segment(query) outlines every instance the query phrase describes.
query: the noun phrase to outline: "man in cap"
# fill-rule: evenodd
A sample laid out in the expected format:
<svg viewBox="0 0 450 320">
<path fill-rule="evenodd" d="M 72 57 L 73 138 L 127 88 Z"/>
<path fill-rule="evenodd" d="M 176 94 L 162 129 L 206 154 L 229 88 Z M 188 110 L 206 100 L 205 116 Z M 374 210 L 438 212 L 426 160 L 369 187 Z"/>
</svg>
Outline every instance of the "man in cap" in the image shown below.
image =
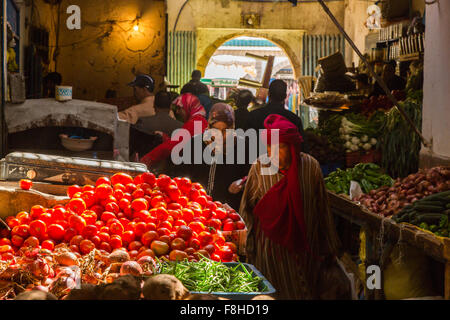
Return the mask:
<svg viewBox="0 0 450 320">
<path fill-rule="evenodd" d="M 132 83 L 128 83 L 129 86 L 133 87 L 134 96 L 139 103 L 130 107 L 125 110 L 118 113 L 119 119 L 126 121 L 132 124 L 136 124 L 139 118 L 152 116 L 155 115 L 154 102 L 154 96 L 152 93 L 154 89 L 154 82 L 153 78 L 148 75 L 142 74 L 137 76 L 136 76 Z"/>
</svg>

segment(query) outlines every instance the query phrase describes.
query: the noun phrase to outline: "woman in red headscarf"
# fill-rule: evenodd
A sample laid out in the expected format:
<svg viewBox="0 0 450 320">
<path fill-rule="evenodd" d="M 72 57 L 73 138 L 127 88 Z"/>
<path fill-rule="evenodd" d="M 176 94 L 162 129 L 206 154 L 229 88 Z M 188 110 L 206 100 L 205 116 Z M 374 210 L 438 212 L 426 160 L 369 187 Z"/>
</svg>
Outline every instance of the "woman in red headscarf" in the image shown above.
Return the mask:
<svg viewBox="0 0 450 320">
<path fill-rule="evenodd" d="M 339 241 L 328 205 L 328 201 L 320 165 L 312 156 L 301 152 L 300 147 L 302 140 L 297 127 L 280 115 L 272 114 L 266 118 L 264 125 L 267 130 L 263 136 L 267 139 L 268 155 L 272 159 L 278 155 L 278 164 L 273 161 L 269 164 L 260 157 L 251 167 L 241 202 L 240 213 L 247 224 L 248 232 L 246 249 L 248 261 L 261 271 L 275 287 L 280 299 L 318 299 L 325 296 L 321 288 L 320 277 L 325 278 L 324 273 L 329 262 L 336 267 L 335 262 Z M 275 170 L 269 171 L 270 165 Z"/>
<path fill-rule="evenodd" d="M 204 132 L 207 127 L 206 112 L 196 96 L 190 93 L 185 93 L 176 98 L 172 103 L 174 112 L 176 117 L 184 122 L 184 124 L 182 128 L 188 131 L 191 137 Z M 154 168 L 169 157 L 172 150 L 177 144 L 181 142 L 181 136 L 180 139 L 168 139 L 140 159 L 140 161 L 150 167 Z"/>
</svg>

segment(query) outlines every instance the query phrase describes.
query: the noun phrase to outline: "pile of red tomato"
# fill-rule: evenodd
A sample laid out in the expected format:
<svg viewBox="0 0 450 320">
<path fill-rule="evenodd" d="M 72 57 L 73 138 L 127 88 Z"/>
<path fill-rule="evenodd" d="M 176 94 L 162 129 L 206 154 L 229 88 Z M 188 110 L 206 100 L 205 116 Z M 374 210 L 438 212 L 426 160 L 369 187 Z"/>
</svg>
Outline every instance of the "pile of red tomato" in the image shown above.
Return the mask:
<svg viewBox="0 0 450 320">
<path fill-rule="evenodd" d="M 114 174 L 111 178 L 103 177 L 98 179 L 95 186 L 89 185 L 82 186 L 74 185 L 68 187 L 67 194 L 70 199 L 66 205 L 57 205 L 52 208 L 45 208 L 39 205 L 33 206 L 29 212 L 22 211 L 15 216 L 7 217 L 6 222 L 11 230 L 3 229 L 0 238 L 0 254 L 3 261 L 13 259 L 21 247 L 32 247 L 46 249 L 52 251 L 59 243 L 66 243 L 73 252 L 83 255 L 87 254 L 95 248 L 103 252 L 111 252 L 117 249 L 127 250 L 132 259 L 138 259 L 144 256 L 162 257 L 173 261 L 187 259 L 194 262 L 202 255 L 217 261 L 229 262 L 238 260 L 236 244 L 226 241 L 220 230 L 228 231 L 245 228 L 244 222 L 234 210 L 225 208 L 220 202 L 214 202 L 200 184 L 191 182 L 188 178 L 171 178 L 166 175 L 156 176 L 149 171 L 134 178 L 124 173 Z"/>
</svg>

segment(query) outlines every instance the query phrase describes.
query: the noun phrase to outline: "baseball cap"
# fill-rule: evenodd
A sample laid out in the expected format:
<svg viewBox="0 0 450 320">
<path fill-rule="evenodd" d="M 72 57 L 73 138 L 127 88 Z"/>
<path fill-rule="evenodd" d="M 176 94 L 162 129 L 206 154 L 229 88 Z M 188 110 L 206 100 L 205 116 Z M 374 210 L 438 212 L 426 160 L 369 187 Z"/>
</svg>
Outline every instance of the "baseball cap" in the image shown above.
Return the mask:
<svg viewBox="0 0 450 320">
<path fill-rule="evenodd" d="M 133 81 L 127 84 L 130 86 L 135 87 L 133 86 L 143 87 L 147 88 L 151 93 L 154 89 L 154 82 L 153 78 L 148 75 L 143 74 L 141 75 L 137 75 Z"/>
</svg>

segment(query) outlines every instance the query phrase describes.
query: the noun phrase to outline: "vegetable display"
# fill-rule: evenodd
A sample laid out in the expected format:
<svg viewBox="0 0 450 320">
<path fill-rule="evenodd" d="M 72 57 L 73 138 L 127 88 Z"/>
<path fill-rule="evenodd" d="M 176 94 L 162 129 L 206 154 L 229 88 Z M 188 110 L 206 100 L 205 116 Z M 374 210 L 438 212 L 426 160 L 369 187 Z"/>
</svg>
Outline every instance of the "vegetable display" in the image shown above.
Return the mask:
<svg viewBox="0 0 450 320">
<path fill-rule="evenodd" d="M 450 191 L 446 191 L 428 196 L 424 198 L 404 207 L 398 214 L 393 217 L 393 220 L 399 223 L 402 222 L 407 222 L 415 225 L 421 228 L 432 232 L 439 236 L 448 237 L 450 230 L 449 218 L 450 212 Z"/>
<path fill-rule="evenodd" d="M 384 95 L 376 96 L 375 95 L 367 99 L 363 100 L 360 107 L 361 113 L 364 115 L 369 116 L 379 110 L 388 111 L 393 107 L 393 103 L 391 101 L 388 97 Z M 392 90 L 392 95 L 399 101 L 405 100 L 406 96 L 405 92 L 401 90 Z"/>
<path fill-rule="evenodd" d="M 371 190 L 368 194 L 364 194 L 355 199 L 372 212 L 385 216 L 391 216 L 396 214 L 401 211 L 404 207 L 413 203 L 418 200 L 430 195 L 450 190 L 450 167 L 436 167 L 429 169 L 420 169 L 418 173 L 407 175 L 409 176 L 403 179 L 398 178 L 392 187 L 385 186 L 375 190 Z"/>
<path fill-rule="evenodd" d="M 359 114 L 350 113 L 343 117 L 342 116 L 341 125 L 339 131 L 341 139 L 344 141 L 344 147 L 346 148 L 346 152 L 353 152 L 361 150 L 368 151 L 374 148 L 377 144 L 377 139 L 382 121 L 381 120 L 382 114 L 378 113 L 369 119 Z"/>
<path fill-rule="evenodd" d="M 386 115 L 384 123 L 381 130 L 380 143 L 383 147 L 381 166 L 388 169 L 388 173 L 393 177 L 398 177 L 402 178 L 412 173 L 417 172 L 419 161 L 419 154 L 421 146 L 420 138 L 413 131 L 410 126 L 401 115 L 397 107 L 393 107 Z M 422 90 L 408 92 L 407 100 L 400 102 L 406 113 L 419 129 L 422 127 Z"/>
<path fill-rule="evenodd" d="M 195 263 L 184 261 L 174 263 L 172 262 L 164 262 L 160 264 L 160 273 L 173 275 L 180 280 L 187 289 L 191 291 L 204 292 L 256 292 L 260 291 L 258 287 L 261 280 L 259 277 L 253 275 L 241 264 L 231 267 L 229 267 L 221 263 L 203 258 Z"/>
<path fill-rule="evenodd" d="M 345 170 L 337 169 L 337 171 L 331 173 L 325 180 L 326 188 L 338 194 L 348 194 L 350 189 L 350 182 L 355 181 L 359 183 L 363 192 L 367 193 L 382 186 L 392 186 L 393 182 L 392 178 L 382 172 L 381 168 L 377 165 L 372 163 L 361 163 L 352 168 L 350 168 Z"/>
<path fill-rule="evenodd" d="M 217 201 L 213 201 L 200 184 L 191 182 L 188 178 L 171 178 L 166 175 L 155 176 L 149 171 L 133 178 L 125 173 L 117 173 L 110 178 L 104 177 L 98 179 L 95 186 L 89 185 L 68 187 L 67 192 L 69 200 L 65 206 L 59 204 L 50 209 L 39 205 L 33 206 L 29 212 L 22 211 L 15 216 L 10 216 L 5 220 L 11 230 L 1 229 L 0 248 L 0 279 L 16 282 L 28 279 L 23 285 L 39 284 L 47 287 L 59 297 L 67 293 L 67 283 L 60 279 L 62 267 L 79 266 L 84 282 L 97 284 L 107 282 L 107 278 L 127 274 L 138 275 L 147 272 L 152 273 L 153 258 L 171 261 L 179 261 L 183 260 L 196 261 L 202 256 L 217 261 L 229 262 L 238 260 L 236 244 L 226 241 L 221 230 L 232 230 L 245 228 L 245 224 L 234 210 Z M 59 292 L 60 282 L 64 282 L 64 292 Z"/>
<path fill-rule="evenodd" d="M 305 132 L 305 137 L 308 142 L 309 148 L 309 153 L 321 164 L 333 163 L 338 162 L 344 161 L 345 152 L 340 144 L 332 144 L 326 136 L 321 135 L 319 130 L 307 129 Z"/>
</svg>

